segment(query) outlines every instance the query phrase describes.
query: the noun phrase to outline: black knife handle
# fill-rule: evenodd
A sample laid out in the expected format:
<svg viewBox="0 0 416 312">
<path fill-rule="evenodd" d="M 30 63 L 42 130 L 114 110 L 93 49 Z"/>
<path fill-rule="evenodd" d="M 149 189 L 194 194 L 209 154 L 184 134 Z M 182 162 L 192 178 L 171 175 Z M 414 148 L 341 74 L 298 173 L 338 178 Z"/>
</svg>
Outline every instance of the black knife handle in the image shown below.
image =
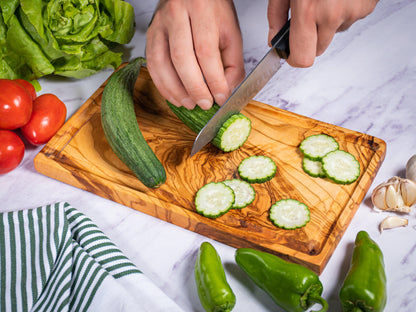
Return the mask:
<svg viewBox="0 0 416 312">
<path fill-rule="evenodd" d="M 289 37 L 290 19 L 289 19 L 282 28 L 273 38 L 271 41 L 272 46 L 275 48 L 278 54 L 281 58 L 286 59 L 288 58 L 290 53 L 289 44 Z"/>
</svg>

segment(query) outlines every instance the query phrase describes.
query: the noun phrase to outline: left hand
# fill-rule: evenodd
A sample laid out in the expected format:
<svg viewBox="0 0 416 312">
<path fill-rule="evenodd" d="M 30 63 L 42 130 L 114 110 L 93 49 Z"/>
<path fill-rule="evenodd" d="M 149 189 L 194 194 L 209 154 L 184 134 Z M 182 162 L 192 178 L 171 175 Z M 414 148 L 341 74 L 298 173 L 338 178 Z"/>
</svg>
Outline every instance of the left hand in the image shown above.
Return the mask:
<svg viewBox="0 0 416 312">
<path fill-rule="evenodd" d="M 224 103 L 233 90 L 242 80 L 245 76 L 243 55 L 243 43 L 233 0 L 160 0 L 147 33 L 146 56 L 148 69 L 153 81 L 161 94 L 175 106 L 182 106 L 191 109 L 197 105 L 204 109 L 208 109 L 212 106 L 214 101 L 220 105 Z"/>
<path fill-rule="evenodd" d="M 365 17 L 373 11 L 378 1 L 379 0 L 274 0 L 269 0 L 268 9 L 269 34 L 268 39 L 269 45 L 271 40 L 283 26 L 288 18 L 289 8 L 291 11 L 291 21 L 289 41 L 290 51 L 290 55 L 287 61 L 291 66 L 298 67 L 308 67 L 313 65 L 316 56 L 321 55 L 327 48 L 331 42 L 336 32 L 344 31 L 350 27 L 354 22 Z"/>
</svg>

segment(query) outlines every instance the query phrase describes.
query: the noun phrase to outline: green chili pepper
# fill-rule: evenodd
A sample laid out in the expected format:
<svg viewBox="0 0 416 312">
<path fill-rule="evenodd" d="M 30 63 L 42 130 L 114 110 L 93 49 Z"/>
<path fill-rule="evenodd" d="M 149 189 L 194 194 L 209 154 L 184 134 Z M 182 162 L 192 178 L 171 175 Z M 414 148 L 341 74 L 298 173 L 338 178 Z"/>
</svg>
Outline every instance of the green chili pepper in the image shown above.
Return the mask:
<svg viewBox="0 0 416 312">
<path fill-rule="evenodd" d="M 247 248 L 241 248 L 236 251 L 235 258 L 237 263 L 259 287 L 265 291 L 273 300 L 278 305 L 289 312 L 300 312 L 306 310 L 315 303 L 322 304 L 321 312 L 328 311 L 328 306 L 327 301 L 321 297 L 323 287 L 317 275 L 309 269 L 301 265 L 288 262 L 272 254 Z"/>
<path fill-rule="evenodd" d="M 357 234 L 350 268 L 340 291 L 339 295 L 344 312 L 379 312 L 383 311 L 387 300 L 386 287 L 386 278 L 384 266 L 384 260 L 382 252 L 379 247 L 370 237 L 366 231 L 361 231 Z"/>
<path fill-rule="evenodd" d="M 209 242 L 203 242 L 200 247 L 196 261 L 194 270 L 197 289 L 201 304 L 207 312 L 229 312 L 234 308 L 236 301 L 236 297 L 227 281 L 221 260 L 215 248 Z"/>
</svg>

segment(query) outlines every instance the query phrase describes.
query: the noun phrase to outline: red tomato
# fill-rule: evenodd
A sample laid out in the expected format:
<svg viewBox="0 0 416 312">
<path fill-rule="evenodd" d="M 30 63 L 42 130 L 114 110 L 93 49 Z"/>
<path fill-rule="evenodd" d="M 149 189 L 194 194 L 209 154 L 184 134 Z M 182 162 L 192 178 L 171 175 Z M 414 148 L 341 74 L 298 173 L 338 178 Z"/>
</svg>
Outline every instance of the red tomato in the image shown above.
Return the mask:
<svg viewBox="0 0 416 312">
<path fill-rule="evenodd" d="M 56 96 L 53 94 L 43 94 L 36 98 L 33 103 L 33 110 L 32 115 L 28 123 L 21 128 L 23 136 L 33 145 L 40 145 L 46 143 L 59 129 L 65 122 L 67 112 L 65 104 Z"/>
<path fill-rule="evenodd" d="M 17 167 L 21 162 L 23 158 L 25 149 L 24 143 L 18 135 L 13 132 L 9 130 L 0 130 L 0 174 L 4 174 L 11 171 Z"/>
<path fill-rule="evenodd" d="M 22 79 L 15 79 L 14 81 L 20 84 L 21 85 L 28 91 L 32 98 L 33 101 L 37 96 L 35 88 L 29 81 Z"/>
<path fill-rule="evenodd" d="M 11 130 L 19 128 L 24 125 L 29 121 L 32 111 L 33 102 L 31 96 L 23 86 L 11 80 L 7 79 L 0 79 L 0 129 L 6 129 Z"/>
</svg>

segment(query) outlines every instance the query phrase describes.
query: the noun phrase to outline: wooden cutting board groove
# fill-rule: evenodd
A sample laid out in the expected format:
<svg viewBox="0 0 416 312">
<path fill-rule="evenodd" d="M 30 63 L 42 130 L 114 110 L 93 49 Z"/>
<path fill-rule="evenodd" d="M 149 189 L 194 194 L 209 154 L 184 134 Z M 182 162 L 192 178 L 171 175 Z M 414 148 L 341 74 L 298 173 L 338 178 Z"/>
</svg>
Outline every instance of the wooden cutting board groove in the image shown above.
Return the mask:
<svg viewBox="0 0 416 312">
<path fill-rule="evenodd" d="M 246 144 L 239 150 L 224 154 L 210 144 L 193 157 L 188 157 L 196 134 L 191 131 L 171 112 L 153 84 L 147 70 L 143 67 L 135 85 L 135 107 L 138 123 L 143 135 L 166 169 L 168 181 L 156 190 L 146 188 L 116 156 L 107 143 L 101 124 L 100 105 L 105 83 L 91 96 L 48 143 L 34 159 L 35 167 L 40 173 L 132 208 L 155 217 L 237 248 L 249 247 L 271 252 L 291 261 L 305 265 L 320 274 L 325 266 L 361 203 L 385 157 L 386 145 L 383 140 L 296 114 L 252 100 L 242 112 L 251 119 L 253 130 Z M 249 207 L 239 210 L 233 210 L 218 219 L 212 220 L 197 214 L 193 202 L 196 191 L 206 183 L 238 177 L 237 166 L 246 157 L 257 154 L 269 156 L 277 163 L 277 172 L 275 178 L 263 184 L 255 184 L 256 199 Z M 359 160 L 362 172 L 358 181 L 350 185 L 338 185 L 326 179 L 308 177 L 301 168 L 302 156 L 297 146 L 306 136 L 324 132 L 334 137 L 340 143 L 340 148 L 350 152 Z M 268 210 L 272 203 L 283 198 L 295 198 L 307 204 L 311 211 L 311 220 L 305 227 L 295 230 L 285 230 L 275 227 L 268 218 Z"/>
</svg>

